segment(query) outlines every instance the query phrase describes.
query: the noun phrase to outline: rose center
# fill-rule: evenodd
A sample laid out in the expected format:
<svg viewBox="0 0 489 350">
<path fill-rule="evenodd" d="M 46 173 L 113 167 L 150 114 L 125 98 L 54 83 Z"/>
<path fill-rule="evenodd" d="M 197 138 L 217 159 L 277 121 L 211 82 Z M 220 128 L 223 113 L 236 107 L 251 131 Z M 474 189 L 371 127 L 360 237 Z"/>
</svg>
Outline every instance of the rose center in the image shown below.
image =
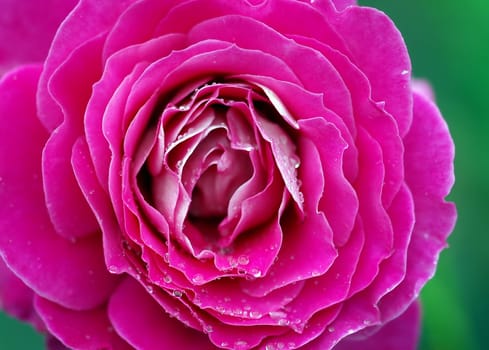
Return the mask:
<svg viewBox="0 0 489 350">
<path fill-rule="evenodd" d="M 231 198 L 238 188 L 251 176 L 252 168 L 248 157 L 244 151 L 234 150 L 230 148 L 220 152 L 220 157 L 216 160 L 216 164 L 212 164 L 209 168 L 204 171 L 192 191 L 191 202 L 189 210 L 189 214 L 192 218 L 199 219 L 207 219 L 220 221 L 228 215 L 228 208 Z"/>
</svg>

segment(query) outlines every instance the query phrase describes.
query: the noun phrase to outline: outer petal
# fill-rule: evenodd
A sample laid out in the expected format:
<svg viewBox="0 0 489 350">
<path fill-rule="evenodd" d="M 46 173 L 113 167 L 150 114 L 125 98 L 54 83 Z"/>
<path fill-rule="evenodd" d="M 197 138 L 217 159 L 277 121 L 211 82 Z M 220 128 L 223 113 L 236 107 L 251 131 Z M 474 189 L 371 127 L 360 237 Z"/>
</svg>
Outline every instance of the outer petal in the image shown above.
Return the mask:
<svg viewBox="0 0 489 350">
<path fill-rule="evenodd" d="M 391 20 L 383 13 L 374 9 L 354 6 L 347 9 L 341 14 L 337 29 L 347 41 L 347 45 L 351 53 L 349 57 L 367 76 L 372 87 L 372 98 L 377 101 L 385 101 L 385 108 L 397 121 L 400 133 L 403 137 L 409 128 L 412 116 L 412 104 L 410 82 L 411 63 L 403 38 Z"/>
<path fill-rule="evenodd" d="M 72 349 L 101 349 L 128 350 L 132 348 L 126 343 L 115 333 L 107 316 L 107 312 L 106 307 L 82 311 L 77 311 L 64 308 L 59 305 L 36 296 L 35 301 L 36 309 L 46 325 L 47 329 L 67 346 Z"/>
<path fill-rule="evenodd" d="M 215 348 L 204 335 L 196 331 L 186 327 L 177 320 L 170 318 L 153 299 L 149 293 L 133 279 L 127 279 L 122 282 L 113 295 L 110 301 L 109 308 L 109 316 L 117 332 L 132 345 L 137 348 L 143 350 L 159 349 L 163 350 L 184 349 L 206 350 Z"/>
<path fill-rule="evenodd" d="M 74 177 L 71 162 L 72 146 L 77 137 L 83 132 L 83 116 L 85 107 L 92 90 L 91 80 L 95 79 L 99 74 L 97 51 L 101 51 L 101 38 L 97 38 L 76 49 L 67 61 L 61 65 L 51 79 L 50 90 L 54 99 L 60 104 L 64 117 L 64 121 L 50 136 L 43 151 L 43 179 L 45 195 L 49 214 L 54 227 L 62 237 L 71 238 L 83 237 L 97 232 L 98 227 L 93 214 L 83 197 Z"/>
<path fill-rule="evenodd" d="M 75 5 L 78 0 L 57 0 L 35 1 L 1 0 L 0 5 L 0 76 L 9 69 L 17 65 L 28 63 L 40 62 L 44 60 L 53 37 L 61 21 Z"/>
<path fill-rule="evenodd" d="M 35 101 L 34 97 L 41 66 L 28 66 L 6 75 L 0 85 L 0 126 L 0 137 L 2 144 L 0 151 L 0 203 L 0 226 L 2 230 L 0 237 L 0 253 L 9 267 L 22 278 L 25 283 L 37 293 L 67 306 L 80 309 L 91 307 L 104 301 L 113 289 L 114 277 L 108 274 L 103 259 L 99 236 L 93 236 L 88 239 L 70 241 L 60 238 L 54 231 L 45 207 L 41 176 L 41 151 L 47 135 L 36 117 Z"/>
<path fill-rule="evenodd" d="M 381 305 L 385 310 L 389 310 L 394 315 L 385 315 L 386 318 L 395 317 L 402 307 L 414 299 L 426 282 L 434 273 L 440 251 L 446 247 L 446 238 L 453 229 L 456 218 L 456 210 L 454 204 L 445 202 L 444 197 L 449 193 L 454 181 L 453 159 L 454 155 L 454 146 L 446 124 L 435 105 L 422 95 L 414 94 L 414 116 L 412 126 L 404 141 L 405 145 L 406 181 L 413 195 L 416 221 L 408 252 L 407 269 L 406 276 L 402 283 L 382 300 Z"/>
<path fill-rule="evenodd" d="M 133 0 L 110 1 L 106 0 L 81 0 L 74 10 L 66 19 L 60 27 L 54 40 L 47 58 L 45 64 L 39 87 L 38 97 L 39 113 L 40 118 L 44 126 L 50 130 L 52 130 L 62 122 L 63 116 L 55 101 L 51 98 L 49 90 L 49 81 L 52 75 L 59 66 L 72 52 L 77 47 L 88 40 L 108 30 L 120 14 Z M 90 25 L 87 25 L 87 18 L 90 18 Z"/>
<path fill-rule="evenodd" d="M 349 6 L 353 6 L 357 4 L 357 1 L 355 0 L 331 0 L 338 11 L 342 11 L 343 10 Z"/>
<path fill-rule="evenodd" d="M 418 303 L 414 302 L 401 316 L 386 324 L 375 333 L 367 338 L 357 335 L 352 336 L 345 339 L 335 346 L 333 350 L 415 350 L 418 345 L 420 317 L 420 308 Z"/>
<path fill-rule="evenodd" d="M 33 308 L 33 291 L 22 282 L 5 264 L 0 257 L 0 308 L 10 315 L 33 324 L 38 323 L 38 318 L 36 313 Z"/>
</svg>

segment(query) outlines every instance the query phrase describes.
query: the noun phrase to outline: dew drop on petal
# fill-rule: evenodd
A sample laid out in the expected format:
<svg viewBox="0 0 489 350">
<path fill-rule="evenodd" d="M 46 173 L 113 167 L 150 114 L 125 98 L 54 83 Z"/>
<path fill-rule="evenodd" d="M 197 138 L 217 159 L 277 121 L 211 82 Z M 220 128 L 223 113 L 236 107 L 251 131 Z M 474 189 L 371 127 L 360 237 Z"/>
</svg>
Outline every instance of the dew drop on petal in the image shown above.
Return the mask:
<svg viewBox="0 0 489 350">
<path fill-rule="evenodd" d="M 179 298 L 183 296 L 183 295 L 182 291 L 178 290 L 174 290 L 172 293 L 174 297 L 175 297 Z"/>
<path fill-rule="evenodd" d="M 165 283 L 170 283 L 172 282 L 172 278 L 168 275 L 165 275 L 163 279 Z"/>
<path fill-rule="evenodd" d="M 238 263 L 241 265 L 245 265 L 249 264 L 249 257 L 245 255 L 242 255 L 238 257 Z"/>
<path fill-rule="evenodd" d="M 204 277 L 200 274 L 197 274 L 192 277 L 192 282 L 199 284 L 203 282 L 204 281 Z"/>
<path fill-rule="evenodd" d="M 255 269 L 251 269 L 250 273 L 251 273 L 253 277 L 258 278 L 262 276 L 262 272 L 260 270 L 253 268 Z"/>
<path fill-rule="evenodd" d="M 234 349 L 239 350 L 243 350 L 248 348 L 248 343 L 246 341 L 242 340 L 239 340 L 234 343 Z"/>
<path fill-rule="evenodd" d="M 249 314 L 250 318 L 254 319 L 258 319 L 262 317 L 262 314 L 260 312 L 256 311 L 250 311 Z"/>
</svg>

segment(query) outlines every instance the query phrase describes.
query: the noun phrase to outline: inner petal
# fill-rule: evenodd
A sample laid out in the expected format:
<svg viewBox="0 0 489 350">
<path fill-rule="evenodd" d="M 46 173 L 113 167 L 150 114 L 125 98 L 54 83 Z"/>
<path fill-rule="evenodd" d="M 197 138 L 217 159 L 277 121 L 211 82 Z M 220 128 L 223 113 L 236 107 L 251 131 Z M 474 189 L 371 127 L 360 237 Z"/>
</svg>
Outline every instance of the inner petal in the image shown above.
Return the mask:
<svg viewBox="0 0 489 350">
<path fill-rule="evenodd" d="M 228 211 L 228 206 L 231 197 L 240 185 L 244 183 L 252 174 L 252 168 L 247 152 L 228 149 L 222 153 L 220 158 L 216 164 L 208 168 L 201 176 L 193 190 L 192 195 L 192 199 L 189 211 L 190 216 L 202 219 L 205 218 L 224 218 Z"/>
</svg>

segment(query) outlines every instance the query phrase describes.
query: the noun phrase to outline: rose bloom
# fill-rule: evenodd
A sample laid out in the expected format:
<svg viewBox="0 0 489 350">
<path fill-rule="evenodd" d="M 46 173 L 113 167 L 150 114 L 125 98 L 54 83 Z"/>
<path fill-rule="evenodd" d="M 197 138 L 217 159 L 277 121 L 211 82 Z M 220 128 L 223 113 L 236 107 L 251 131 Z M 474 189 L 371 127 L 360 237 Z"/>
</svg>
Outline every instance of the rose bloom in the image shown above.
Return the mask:
<svg viewBox="0 0 489 350">
<path fill-rule="evenodd" d="M 416 300 L 423 285 L 433 276 L 439 254 L 455 222 L 455 207 L 444 200 L 452 185 L 454 147 L 446 125 L 424 85 L 413 84 L 409 57 L 402 37 L 389 18 L 377 10 L 358 6 L 355 1 L 243 0 L 149 0 L 13 1 L 0 2 L 0 160 L 0 298 L 4 311 L 31 324 L 45 334 L 50 349 L 316 349 L 415 349 L 418 340 L 419 310 Z"/>
</svg>

